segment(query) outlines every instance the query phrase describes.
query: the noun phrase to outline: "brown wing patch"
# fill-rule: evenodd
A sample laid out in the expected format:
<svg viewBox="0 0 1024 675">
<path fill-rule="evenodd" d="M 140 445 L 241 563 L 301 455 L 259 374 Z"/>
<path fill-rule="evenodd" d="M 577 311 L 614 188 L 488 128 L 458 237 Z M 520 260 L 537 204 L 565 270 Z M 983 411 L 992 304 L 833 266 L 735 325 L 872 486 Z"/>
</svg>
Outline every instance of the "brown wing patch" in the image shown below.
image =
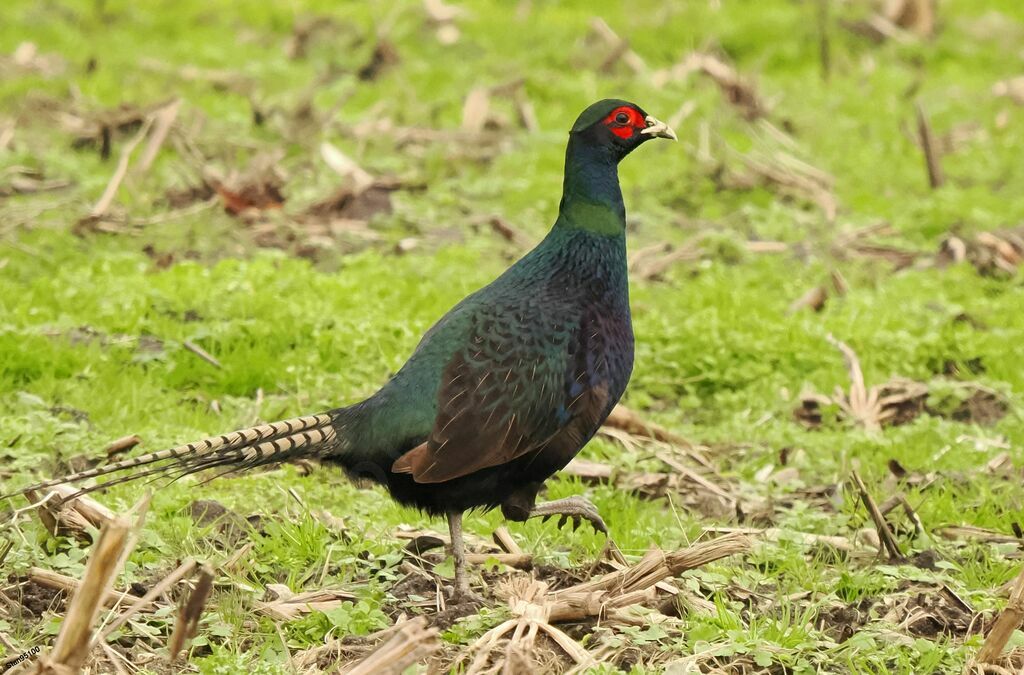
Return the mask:
<svg viewBox="0 0 1024 675">
<path fill-rule="evenodd" d="M 491 314 L 478 317 L 466 350 L 456 353 L 445 367 L 437 395 L 437 411 L 432 430 L 426 442 L 407 452 L 393 463 L 392 472 L 411 474 L 418 483 L 436 483 L 451 480 L 486 468 L 504 464 L 539 447 L 564 424 L 565 399 L 564 384 L 570 330 L 543 335 L 529 329 L 537 319 L 524 307 L 505 308 L 494 307 Z"/>
<path fill-rule="evenodd" d="M 428 443 L 422 443 L 398 458 L 392 465 L 392 469 L 393 473 L 411 474 L 415 475 L 424 473 L 430 460 L 430 456 Z"/>
<path fill-rule="evenodd" d="M 444 447 L 438 448 L 430 441 L 420 444 L 397 459 L 392 466 L 392 472 L 411 474 L 417 483 L 440 483 L 473 473 L 483 469 L 504 464 L 532 451 L 557 454 L 554 463 L 564 466 L 579 450 L 586 440 L 600 424 L 609 399 L 608 386 L 601 385 L 587 390 L 571 403 L 572 420 L 566 425 L 555 430 L 541 442 L 511 446 L 506 443 L 491 447 L 487 445 L 489 435 L 480 430 L 479 444 L 467 446 L 466 450 L 446 452 Z"/>
<path fill-rule="evenodd" d="M 569 463 L 576 455 L 587 441 L 603 423 L 609 400 L 609 391 L 606 385 L 602 384 L 588 390 L 576 400 L 570 409 L 573 416 L 571 421 L 550 438 L 538 455 L 543 461 L 559 470 Z"/>
<path fill-rule="evenodd" d="M 392 465 L 392 471 L 396 473 L 412 474 L 415 482 L 425 484 L 445 482 L 487 468 L 504 464 L 527 451 L 532 450 L 534 446 L 528 446 L 524 451 L 506 458 L 480 451 L 475 460 L 465 463 L 449 462 L 443 454 L 432 451 L 429 443 L 422 443 L 398 458 Z"/>
<path fill-rule="evenodd" d="M 437 395 L 437 411 L 429 438 L 397 459 L 392 466 L 393 472 L 411 474 L 417 483 L 437 483 L 452 480 L 491 467 L 503 465 L 530 453 L 553 453 L 568 462 L 596 430 L 607 413 L 611 398 L 603 338 L 595 319 L 584 316 L 577 324 L 545 313 L 538 317 L 529 302 L 512 307 L 493 306 L 488 314 L 477 316 L 466 350 L 456 353 L 445 367 Z M 547 326 L 545 331 L 535 330 L 538 324 Z"/>
</svg>

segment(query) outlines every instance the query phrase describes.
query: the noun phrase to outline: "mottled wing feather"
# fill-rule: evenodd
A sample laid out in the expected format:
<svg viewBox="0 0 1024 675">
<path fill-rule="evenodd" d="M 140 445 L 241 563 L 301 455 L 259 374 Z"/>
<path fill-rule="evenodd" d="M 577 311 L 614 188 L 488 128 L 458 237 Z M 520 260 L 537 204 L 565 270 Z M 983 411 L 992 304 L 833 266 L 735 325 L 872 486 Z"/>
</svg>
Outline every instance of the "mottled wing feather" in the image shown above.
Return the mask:
<svg viewBox="0 0 1024 675">
<path fill-rule="evenodd" d="M 540 447 L 568 423 L 571 416 L 567 410 L 566 374 L 570 359 L 571 343 L 578 331 L 566 317 L 539 318 L 527 304 L 516 307 L 495 307 L 474 317 L 467 346 L 457 351 L 444 370 L 437 400 L 437 416 L 428 440 L 399 458 L 393 465 L 393 471 L 412 474 L 419 483 L 443 482 L 489 467 L 503 464 Z"/>
</svg>

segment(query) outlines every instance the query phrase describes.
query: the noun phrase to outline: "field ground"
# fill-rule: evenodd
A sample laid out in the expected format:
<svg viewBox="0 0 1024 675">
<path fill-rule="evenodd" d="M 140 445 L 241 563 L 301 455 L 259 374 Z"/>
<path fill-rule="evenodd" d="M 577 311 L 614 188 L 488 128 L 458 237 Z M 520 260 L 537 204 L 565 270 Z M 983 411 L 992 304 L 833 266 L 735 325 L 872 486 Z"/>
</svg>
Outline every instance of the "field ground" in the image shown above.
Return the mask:
<svg viewBox="0 0 1024 675">
<path fill-rule="evenodd" d="M 942 0 L 930 39 L 878 23 L 868 2 L 631 2 L 609 6 L 595 26 L 592 2 L 460 3 L 451 18 L 440 3 L 398 2 L 380 16 L 358 3 L 185 0 L 173 3 L 7 0 L 0 21 L 0 481 L 9 489 L 99 460 L 112 440 L 138 433 L 141 453 L 237 428 L 350 403 L 373 392 L 404 361 L 424 330 L 460 297 L 486 283 L 542 236 L 557 212 L 565 132 L 582 107 L 605 95 L 626 98 L 674 124 L 681 142 L 644 146 L 620 168 L 629 215 L 637 367 L 623 403 L 673 436 L 660 441 L 617 428 L 597 438 L 580 455 L 605 477 L 565 474 L 549 482 L 549 498 L 585 493 L 599 506 L 629 564 L 654 546 L 670 552 L 740 530 L 753 547 L 673 578 L 680 593 L 558 627 L 603 663 L 592 672 L 960 672 L 978 650 L 1020 567 L 1024 495 L 1024 293 L 1018 267 L 1024 254 L 1024 108 L 1024 9 L 1017 0 Z M 436 588 L 452 570 L 434 550 L 422 564 L 404 551 L 410 536 L 446 529 L 325 467 L 287 467 L 200 484 L 192 479 L 156 486 L 146 523 L 116 587 L 143 592 L 191 556 L 218 568 L 215 588 L 183 667 L 205 673 L 318 671 L 367 653 L 369 635 L 421 613 L 442 630 L 434 666 L 445 670 L 482 634 L 512 616 L 502 593 L 528 576 L 490 561 L 472 574 L 486 606 L 440 610 Z M 0 661 L 54 641 L 66 600 L 29 579 L 32 567 L 80 578 L 89 543 L 51 535 L 21 500 L 0 509 Z M 508 529 L 550 591 L 587 578 L 606 544 L 599 533 L 532 521 Z M 92 672 L 169 672 L 163 658 L 182 584 L 155 611 L 140 612 L 95 653 Z M 335 603 L 286 621 L 259 610 L 275 583 L 295 592 L 342 589 Z M 886 513 L 900 558 L 889 558 L 852 480 L 857 474 Z M 484 552 L 501 515 L 473 513 L 465 521 L 475 551 Z M 926 118 L 944 184 L 930 188 L 916 111 Z M 129 483 L 95 495 L 114 511 L 127 511 L 147 487 Z M 538 637 L 535 673 L 569 666 L 564 650 Z M 840 342 L 860 360 L 865 388 L 852 387 Z M 115 194 L 102 199 L 123 155 L 131 160 Z"/>
</svg>

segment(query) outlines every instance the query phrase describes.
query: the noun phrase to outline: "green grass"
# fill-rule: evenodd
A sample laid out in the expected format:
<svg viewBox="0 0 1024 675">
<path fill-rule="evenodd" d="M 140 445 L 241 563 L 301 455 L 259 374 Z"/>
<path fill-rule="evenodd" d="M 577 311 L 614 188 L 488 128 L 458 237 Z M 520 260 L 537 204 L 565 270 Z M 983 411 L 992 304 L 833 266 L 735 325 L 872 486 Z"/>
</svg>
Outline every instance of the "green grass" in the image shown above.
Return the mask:
<svg viewBox="0 0 1024 675">
<path fill-rule="evenodd" d="M 838 25 L 867 15 L 861 2 L 834 7 L 829 29 L 833 69 L 826 82 L 818 70 L 817 2 L 628 2 L 602 14 L 653 70 L 670 67 L 695 48 L 719 49 L 772 101 L 771 123 L 791 126 L 796 147 L 788 148 L 761 124 L 745 121 L 707 78 L 695 75 L 657 87 L 622 65 L 599 72 L 607 48 L 585 41 L 593 4 L 533 2 L 523 14 L 504 3 L 468 2 L 456 45 L 440 46 L 419 2 L 400 2 L 383 16 L 357 3 L 97 2 L 13 1 L 0 22 L 0 55 L 27 40 L 65 63 L 59 75 L 34 74 L 0 62 L 0 128 L 14 124 L 13 146 L 0 154 L 0 188 L 21 165 L 74 183 L 60 192 L 0 197 L 0 477 L 11 487 L 52 475 L 72 456 L 96 453 L 114 438 L 138 432 L 146 452 L 217 432 L 352 402 L 373 392 L 406 358 L 424 330 L 464 295 L 494 278 L 521 251 L 472 222 L 497 214 L 537 241 L 557 211 L 565 131 L 583 106 L 604 95 L 633 99 L 664 120 L 691 101 L 694 111 L 676 128 L 681 143 L 647 145 L 621 166 L 632 248 L 702 239 L 714 254 L 631 286 L 638 362 L 625 402 L 648 418 L 700 443 L 746 502 L 771 501 L 769 518 L 781 534 L 752 553 L 688 573 L 679 583 L 714 603 L 714 611 L 684 610 L 685 630 L 601 629 L 588 643 L 641 649 L 621 665 L 637 673 L 659 672 L 663 663 L 704 653 L 706 664 L 753 664 L 780 672 L 959 672 L 982 640 L 961 630 L 917 636 L 887 618 L 887 606 L 945 584 L 979 612 L 995 612 L 1004 604 L 996 589 L 1019 571 L 1013 546 L 946 541 L 935 530 L 944 525 L 974 525 L 1007 533 L 1024 515 L 1020 475 L 991 476 L 984 466 L 1005 449 L 1021 465 L 1024 338 L 1021 279 L 982 276 L 968 265 L 890 271 L 885 264 L 840 256 L 830 245 L 839 233 L 886 221 L 891 245 L 932 253 L 949 230 L 968 235 L 1024 221 L 1024 181 L 1019 170 L 1024 112 L 990 92 L 995 81 L 1018 75 L 1024 12 L 1014 0 L 943 1 L 935 40 L 874 45 Z M 188 555 L 219 564 L 229 557 L 212 529 L 193 522 L 187 505 L 208 498 L 263 523 L 244 534 L 253 551 L 215 594 L 193 646 L 191 664 L 201 672 L 288 672 L 287 655 L 343 634 L 366 634 L 391 623 L 403 543 L 393 536 L 399 524 L 444 528 L 327 468 L 304 477 L 291 467 L 209 483 L 179 482 L 156 490 L 146 526 L 120 583 L 153 580 Z M 374 242 L 342 232 L 311 260 L 258 246 L 251 227 L 215 208 L 143 225 L 130 223 L 168 215 L 164 192 L 197 183 L 196 171 L 167 143 L 147 175 L 128 175 L 113 210 L 123 232 L 74 234 L 73 227 L 100 196 L 130 135 L 115 135 L 111 159 L 73 145 L 57 111 L 90 112 L 173 97 L 184 99 L 179 121 L 214 168 L 226 175 L 276 151 L 285 174 L 286 213 L 269 216 L 281 228 L 338 183 L 317 152 L 329 140 L 371 171 L 427 186 L 394 193 L 394 212 L 373 218 Z M 929 415 L 874 435 L 838 422 L 807 431 L 791 415 L 803 387 L 826 393 L 849 383 L 841 357 L 825 338 L 831 333 L 857 350 L 869 386 L 899 375 L 947 388 L 949 365 L 1008 397 L 1011 413 L 989 428 Z M 687 545 L 707 528 L 752 525 L 686 508 L 686 494 L 651 501 L 624 490 L 562 478 L 548 484 L 550 498 L 585 492 L 599 505 L 626 555 Z M 498 152 L 448 142 L 405 146 L 387 131 L 357 139 L 352 125 L 387 118 L 396 126 L 458 130 L 467 91 L 523 77 L 542 130 L 531 135 L 510 123 Z M 856 538 L 871 522 L 845 483 L 856 468 L 879 499 L 902 489 L 924 524 L 923 536 L 894 511 L 899 543 L 907 553 L 935 550 L 938 569 L 896 566 L 807 544 L 801 533 Z M 833 224 L 806 198 L 722 186 L 718 170 L 743 171 L 740 153 L 764 154 L 784 150 L 833 175 L 840 214 Z M 53 540 L 27 514 L 0 535 L 14 542 L 0 576 L 2 590 L 35 566 L 80 575 L 88 548 L 72 540 Z M 511 527 L 520 544 L 546 565 L 587 567 L 605 543 L 600 535 L 533 522 Z M 253 612 L 268 583 L 293 589 L 344 586 L 359 598 L 341 609 L 276 626 Z M 948 185 L 931 191 L 913 135 L 915 101 L 924 105 L 939 136 L 974 124 L 976 135 L 942 159 Z M 0 604 L 1 660 L 53 640 L 59 615 L 10 615 Z M 851 287 L 819 312 L 786 313 L 790 304 L 837 268 Z M 146 615 L 122 630 L 122 646 L 152 652 L 165 642 L 171 617 Z M 599 437 L 582 454 L 629 470 L 661 469 L 648 455 Z M 247 91 L 225 91 L 174 74 L 186 65 L 229 71 L 251 82 Z M 283 49 L 295 23 L 315 15 L 334 22 L 310 41 L 305 59 L 289 59 Z M 495 609 L 457 624 L 443 635 L 451 651 L 468 643 L 506 615 Z M 371 82 L 357 79 L 381 31 L 400 58 Z M 800 244 L 801 254 L 737 254 L 749 238 Z M 866 607 L 851 636 L 837 636 L 829 611 Z M 798 477 L 782 486 L 763 480 L 785 447 Z M 885 467 L 890 458 L 927 478 L 924 484 L 895 487 Z M 125 484 L 99 497 L 115 510 L 130 507 L 144 487 Z M 485 538 L 502 519 L 495 513 L 468 515 L 466 529 Z M 198 343 L 222 362 L 218 370 L 180 346 L 183 339 Z M 799 491 L 840 483 L 828 505 Z M 322 509 L 344 520 L 342 532 L 314 515 Z M 176 255 L 171 266 L 158 265 L 145 248 Z M 419 247 L 397 255 L 395 242 L 416 238 Z M 495 101 L 497 113 L 515 118 L 507 102 Z M 701 158 L 702 133 L 713 159 Z M 294 113 L 310 104 L 311 122 Z"/>
</svg>

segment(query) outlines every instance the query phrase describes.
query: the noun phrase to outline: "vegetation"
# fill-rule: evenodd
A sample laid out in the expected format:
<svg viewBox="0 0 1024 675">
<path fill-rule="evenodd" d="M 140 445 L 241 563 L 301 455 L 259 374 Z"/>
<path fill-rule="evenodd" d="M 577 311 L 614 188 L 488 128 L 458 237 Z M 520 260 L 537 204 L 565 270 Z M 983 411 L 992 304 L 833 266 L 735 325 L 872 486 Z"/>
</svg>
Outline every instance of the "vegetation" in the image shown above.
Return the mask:
<svg viewBox="0 0 1024 675">
<path fill-rule="evenodd" d="M 624 402 L 644 418 L 702 446 L 714 473 L 681 450 L 631 435 L 597 437 L 582 456 L 616 468 L 615 484 L 565 475 L 548 485 L 549 498 L 585 493 L 600 507 L 619 548 L 633 562 L 653 544 L 670 551 L 737 526 L 753 533 L 755 550 L 686 573 L 673 582 L 687 592 L 677 623 L 581 628 L 572 635 L 626 672 L 659 673 L 670 664 L 739 672 L 959 672 L 978 649 L 1020 566 L 1024 369 L 1020 226 L 1024 219 L 1024 116 L 1014 99 L 1024 27 L 1024 10 L 1015 0 L 942 1 L 933 36 L 899 28 L 879 42 L 864 36 L 875 10 L 867 2 L 634 2 L 602 8 L 601 18 L 629 43 L 624 49 L 593 24 L 593 2 L 463 2 L 450 20 L 432 3 L 280 3 L 183 0 L 159 7 L 113 0 L 7 1 L 0 26 L 0 480 L 10 489 L 99 458 L 112 439 L 138 433 L 147 452 L 231 429 L 353 402 L 371 393 L 404 361 L 423 332 L 452 304 L 491 279 L 543 234 L 556 215 L 566 130 L 583 106 L 605 95 L 626 98 L 674 124 L 680 143 L 648 144 L 620 167 L 630 222 L 637 366 Z M 116 586 L 152 585 L 189 556 L 221 565 L 248 542 L 253 546 L 237 565 L 223 570 L 190 652 L 189 667 L 205 673 L 290 672 L 297 654 L 342 635 L 370 635 L 405 614 L 436 613 L 433 596 L 408 594 L 400 529 L 444 528 L 329 469 L 283 468 L 211 481 L 158 484 L 140 540 Z M 25 583 L 31 566 L 80 577 L 89 543 L 50 535 L 32 512 L 1 511 L 0 593 L 0 660 L 53 641 L 65 604 Z M 586 574 L 606 543 L 597 533 L 532 522 L 509 528 L 545 580 Z M 903 377 L 925 389 L 895 393 L 896 424 L 858 423 L 831 391 L 851 389 L 848 370 L 830 335 L 856 352 L 868 388 Z M 140 614 L 120 630 L 114 646 L 145 672 L 160 671 L 170 611 Z M 353 596 L 334 608 L 279 622 L 255 610 L 271 583 L 299 592 L 330 586 Z M 899 492 L 910 507 L 887 513 L 904 560 L 888 560 L 850 477 L 855 470 L 879 503 Z M 442 665 L 508 615 L 502 600 L 443 628 Z M 930 126 L 945 184 L 929 187 L 915 104 Z M 181 99 L 168 135 L 147 170 L 141 160 L 170 98 Z M 196 515 L 196 500 L 215 501 L 242 519 L 233 531 Z M 126 511 L 147 487 L 128 483 L 97 496 L 114 511 Z M 132 140 L 141 140 L 109 208 L 95 209 Z M 727 494 L 713 494 L 658 459 L 667 452 Z M 499 513 L 473 513 L 464 526 L 483 539 L 502 523 Z M 338 163 L 339 150 L 377 182 L 359 193 L 359 174 Z M 664 474 L 668 489 L 635 480 L 640 473 Z M 488 580 L 514 573 L 491 565 Z M 804 402 L 812 390 L 833 400 Z"/>
</svg>

